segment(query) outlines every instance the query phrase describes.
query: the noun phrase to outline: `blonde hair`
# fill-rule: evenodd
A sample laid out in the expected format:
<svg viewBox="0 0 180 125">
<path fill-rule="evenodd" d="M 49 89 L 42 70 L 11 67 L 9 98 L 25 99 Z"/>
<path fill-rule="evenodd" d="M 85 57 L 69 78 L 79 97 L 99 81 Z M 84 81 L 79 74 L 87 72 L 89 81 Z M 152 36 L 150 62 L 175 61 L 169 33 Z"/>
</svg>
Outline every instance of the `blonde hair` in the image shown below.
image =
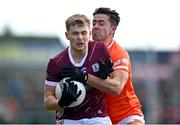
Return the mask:
<svg viewBox="0 0 180 125">
<path fill-rule="evenodd" d="M 66 26 L 66 30 L 69 31 L 70 30 L 70 26 L 74 26 L 77 25 L 81 27 L 85 25 L 87 25 L 90 29 L 90 20 L 87 16 L 80 14 L 75 14 L 71 16 L 65 21 Z"/>
</svg>

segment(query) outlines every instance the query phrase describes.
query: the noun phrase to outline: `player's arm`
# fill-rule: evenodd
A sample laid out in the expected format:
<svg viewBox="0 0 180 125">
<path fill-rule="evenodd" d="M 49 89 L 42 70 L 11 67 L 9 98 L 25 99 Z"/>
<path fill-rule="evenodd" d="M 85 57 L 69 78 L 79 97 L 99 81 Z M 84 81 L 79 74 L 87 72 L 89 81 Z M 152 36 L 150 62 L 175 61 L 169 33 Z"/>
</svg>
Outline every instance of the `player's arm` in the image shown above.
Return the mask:
<svg viewBox="0 0 180 125">
<path fill-rule="evenodd" d="M 59 100 L 55 97 L 55 87 L 54 86 L 50 86 L 46 84 L 45 83 L 44 90 L 44 104 L 46 109 L 51 110 L 56 110 L 60 109 L 60 107 L 58 103 Z"/>
<path fill-rule="evenodd" d="M 104 92 L 109 93 L 113 95 L 119 95 L 124 87 L 128 79 L 128 72 L 119 70 L 115 70 L 111 73 L 112 77 L 108 77 L 107 79 L 102 79 L 98 77 L 88 74 L 88 78 L 87 83 L 92 86 Z"/>
<path fill-rule="evenodd" d="M 104 92 L 109 93 L 113 95 L 119 95 L 125 84 L 128 78 L 128 73 L 127 73 L 124 71 L 114 71 L 112 74 L 112 78 L 107 78 L 112 71 L 112 63 L 109 63 L 109 61 L 105 63 L 101 63 L 101 61 L 99 61 L 99 68 L 100 66 L 99 76 L 95 76 L 87 73 L 88 72 L 84 72 L 79 69 L 74 67 L 70 68 L 65 68 L 61 73 L 62 76 L 65 77 L 71 77 L 71 80 L 76 80 L 85 83 L 89 84 L 89 85 L 98 89 Z"/>
<path fill-rule="evenodd" d="M 104 92 L 109 93 L 113 95 L 119 95 L 124 87 L 128 79 L 128 67 L 127 63 L 123 63 L 126 61 L 117 61 L 122 63 L 117 63 L 114 65 L 111 63 L 103 63 L 100 61 L 98 62 L 99 66 L 99 73 L 98 71 L 99 75 L 100 73 L 99 78 L 98 78 L 89 74 L 88 76 L 89 78 L 87 82 L 90 85 Z M 102 77 L 103 75 L 107 76 L 108 73 L 108 76 L 110 72 L 111 73 L 111 77 Z M 112 66 L 114 66 L 115 69 L 112 73 Z"/>
<path fill-rule="evenodd" d="M 127 60 L 122 58 L 121 56 L 116 60 L 115 64 L 109 63 L 109 61 L 107 61 L 108 60 L 110 59 L 110 54 L 108 50 L 107 46 L 105 46 L 101 48 L 104 48 L 103 53 L 104 51 L 104 56 L 106 57 L 105 61 L 106 60 L 106 63 L 104 63 L 100 61 L 98 61 L 99 67 L 99 74 L 101 74 L 97 77 L 90 74 L 88 74 L 88 78 L 87 83 L 88 84 L 91 86 L 96 88 L 104 92 L 114 95 L 119 95 L 124 87 L 127 81 L 129 76 L 128 71 L 128 65 L 125 61 Z M 125 68 L 125 71 L 120 69 L 120 67 Z M 110 71 L 112 71 L 112 66 L 115 70 L 112 72 Z M 111 73 L 111 77 L 107 77 L 110 73 Z M 129 55 L 124 56 L 125 57 Z M 106 77 L 104 77 L 105 75 Z"/>
<path fill-rule="evenodd" d="M 61 95 L 60 99 L 57 99 L 55 95 L 55 88 L 56 87 L 45 84 L 44 90 L 44 94 L 45 96 L 44 101 L 46 109 L 51 110 L 57 110 L 61 108 L 65 108 L 69 106 L 72 102 L 76 101 L 79 96 L 81 95 L 82 91 L 79 91 L 77 94 L 78 89 L 76 84 L 74 84 L 74 82 L 69 81 L 65 81 L 60 83 L 63 89 L 62 91 L 62 95 Z"/>
<path fill-rule="evenodd" d="M 57 80 L 58 82 L 58 74 L 56 64 L 53 60 L 54 59 L 50 59 L 48 63 L 47 69 L 46 72 L 46 78 L 44 86 L 44 104 L 46 109 L 49 110 L 56 110 L 60 108 L 58 104 L 58 100 L 55 96 L 55 88 L 58 83 Z"/>
</svg>

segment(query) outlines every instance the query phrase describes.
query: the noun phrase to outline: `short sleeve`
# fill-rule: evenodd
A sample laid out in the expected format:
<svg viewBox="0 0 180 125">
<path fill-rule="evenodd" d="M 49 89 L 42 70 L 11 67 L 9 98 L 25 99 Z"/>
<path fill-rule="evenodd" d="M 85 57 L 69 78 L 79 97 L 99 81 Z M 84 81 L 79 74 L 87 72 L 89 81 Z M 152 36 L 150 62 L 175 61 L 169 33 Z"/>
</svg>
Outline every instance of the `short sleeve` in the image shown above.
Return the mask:
<svg viewBox="0 0 180 125">
<path fill-rule="evenodd" d="M 58 71 L 57 70 L 57 66 L 55 62 L 54 63 L 53 59 L 50 59 L 47 67 L 46 74 L 46 80 L 48 81 L 55 82 L 59 82 Z"/>
</svg>

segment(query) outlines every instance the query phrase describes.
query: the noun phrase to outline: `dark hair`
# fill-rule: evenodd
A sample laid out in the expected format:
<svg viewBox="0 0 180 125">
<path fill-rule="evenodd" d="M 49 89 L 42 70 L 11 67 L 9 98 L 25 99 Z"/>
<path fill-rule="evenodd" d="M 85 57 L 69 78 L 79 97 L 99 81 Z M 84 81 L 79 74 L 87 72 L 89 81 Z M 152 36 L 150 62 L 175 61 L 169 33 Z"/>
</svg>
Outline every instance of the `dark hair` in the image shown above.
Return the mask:
<svg viewBox="0 0 180 125">
<path fill-rule="evenodd" d="M 96 8 L 96 9 L 93 14 L 94 17 L 96 14 L 104 14 L 108 16 L 109 16 L 109 20 L 112 26 L 118 26 L 118 25 L 120 21 L 120 17 L 118 12 L 115 11 L 117 10 L 112 10 L 109 8 L 103 7 L 99 7 L 101 8 Z"/>
</svg>

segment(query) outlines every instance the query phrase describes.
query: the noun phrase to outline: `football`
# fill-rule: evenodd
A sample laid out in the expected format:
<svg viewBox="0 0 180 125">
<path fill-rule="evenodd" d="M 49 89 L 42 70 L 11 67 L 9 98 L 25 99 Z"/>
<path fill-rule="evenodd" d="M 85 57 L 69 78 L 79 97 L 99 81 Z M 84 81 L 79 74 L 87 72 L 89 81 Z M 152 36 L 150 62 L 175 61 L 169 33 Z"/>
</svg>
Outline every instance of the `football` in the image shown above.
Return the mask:
<svg viewBox="0 0 180 125">
<path fill-rule="evenodd" d="M 81 89 L 82 92 L 80 96 L 78 97 L 77 101 L 75 101 L 68 106 L 66 107 L 75 107 L 79 105 L 84 101 L 86 94 L 86 90 L 84 85 L 82 85 L 84 84 L 78 81 L 71 81 L 75 83 L 73 84 L 77 84 L 78 89 L 77 94 Z M 57 99 L 60 99 L 62 94 L 63 88 L 61 85 L 63 84 L 61 83 L 66 83 L 66 81 L 64 81 L 68 78 L 64 78 L 64 79 L 60 81 L 58 85 L 56 86 L 55 91 L 55 95 Z"/>
</svg>

